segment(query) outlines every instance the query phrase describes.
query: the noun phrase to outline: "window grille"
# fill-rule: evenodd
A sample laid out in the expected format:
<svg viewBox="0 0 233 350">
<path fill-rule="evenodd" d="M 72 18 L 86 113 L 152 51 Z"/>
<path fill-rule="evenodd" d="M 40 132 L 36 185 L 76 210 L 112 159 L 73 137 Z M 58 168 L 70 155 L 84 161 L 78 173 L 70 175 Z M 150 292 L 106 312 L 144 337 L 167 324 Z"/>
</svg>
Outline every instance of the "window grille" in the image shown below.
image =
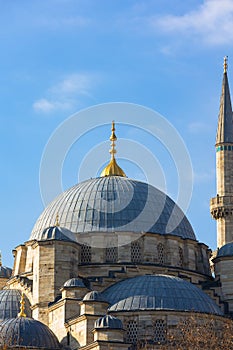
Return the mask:
<svg viewBox="0 0 233 350">
<path fill-rule="evenodd" d="M 183 267 L 184 263 L 183 250 L 180 246 L 179 249 L 179 266 L 182 267 Z"/>
<path fill-rule="evenodd" d="M 90 263 L 91 261 L 91 246 L 89 246 L 84 244 L 82 245 L 81 246 L 81 263 Z"/>
<path fill-rule="evenodd" d="M 105 254 L 106 258 L 106 262 L 117 262 L 118 256 L 118 251 L 117 247 L 106 247 Z"/>
<path fill-rule="evenodd" d="M 131 262 L 141 262 L 141 248 L 139 243 L 137 242 L 132 242 L 131 245 Z"/>
<path fill-rule="evenodd" d="M 164 247 L 164 245 L 160 243 L 159 243 L 157 247 L 158 260 L 159 264 L 164 264 L 165 260 Z"/>
<path fill-rule="evenodd" d="M 129 321 L 127 324 L 126 328 L 127 332 L 127 342 L 129 342 L 135 344 L 137 343 L 138 337 L 138 326 L 136 321 Z"/>
<path fill-rule="evenodd" d="M 159 319 L 155 321 L 154 328 L 154 341 L 157 343 L 164 343 L 166 340 L 166 324 L 164 320 Z"/>
</svg>

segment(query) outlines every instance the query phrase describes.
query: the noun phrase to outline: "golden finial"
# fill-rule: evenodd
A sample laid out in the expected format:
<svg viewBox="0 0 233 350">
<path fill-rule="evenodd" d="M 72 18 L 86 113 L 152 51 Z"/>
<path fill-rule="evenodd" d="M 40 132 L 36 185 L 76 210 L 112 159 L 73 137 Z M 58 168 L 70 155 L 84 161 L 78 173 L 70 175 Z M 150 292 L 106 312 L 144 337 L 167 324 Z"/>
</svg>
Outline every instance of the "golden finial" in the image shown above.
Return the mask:
<svg viewBox="0 0 233 350">
<path fill-rule="evenodd" d="M 101 177 L 110 176 L 119 176 L 126 177 L 126 176 L 124 172 L 118 165 L 115 159 L 116 150 L 115 147 L 115 143 L 117 139 L 116 135 L 115 134 L 115 123 L 116 122 L 112 121 L 111 135 L 110 138 L 111 144 L 111 148 L 109 151 L 111 155 L 111 159 L 109 164 L 105 167 L 101 174 Z"/>
<path fill-rule="evenodd" d="M 0 268 L 2 265 L 2 254 L 0 250 Z"/>
<path fill-rule="evenodd" d="M 111 149 L 109 151 L 110 155 L 111 153 L 112 159 L 114 158 L 114 154 L 116 154 L 115 146 L 115 142 L 117 139 L 116 135 L 115 134 L 115 123 L 116 122 L 112 121 L 112 127 L 111 131 L 112 131 L 110 138 L 111 144 Z"/>
<path fill-rule="evenodd" d="M 55 226 L 59 227 L 60 226 L 59 219 L 59 215 L 57 212 L 56 219 Z"/>
<path fill-rule="evenodd" d="M 27 315 L 25 313 L 25 303 L 24 294 L 23 292 L 21 297 L 20 304 L 21 305 L 20 308 L 20 312 L 18 313 L 18 317 L 27 317 Z"/>
<path fill-rule="evenodd" d="M 115 134 L 115 123 L 116 122 L 112 121 L 112 130 L 111 128 L 112 133 L 110 137 L 110 141 L 116 141 L 117 139 L 116 135 Z"/>
<path fill-rule="evenodd" d="M 224 64 L 223 65 L 224 69 L 224 73 L 227 73 L 228 63 L 228 56 L 225 56 L 224 59 Z"/>
</svg>

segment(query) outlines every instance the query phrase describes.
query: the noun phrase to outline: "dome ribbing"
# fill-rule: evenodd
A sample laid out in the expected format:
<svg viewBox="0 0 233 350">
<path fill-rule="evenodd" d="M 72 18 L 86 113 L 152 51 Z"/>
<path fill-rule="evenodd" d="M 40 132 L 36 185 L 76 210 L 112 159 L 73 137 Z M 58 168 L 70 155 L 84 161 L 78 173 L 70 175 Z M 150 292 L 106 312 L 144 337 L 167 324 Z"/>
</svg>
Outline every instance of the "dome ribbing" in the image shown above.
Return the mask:
<svg viewBox="0 0 233 350">
<path fill-rule="evenodd" d="M 106 289 L 102 294 L 104 298 L 109 301 L 110 305 L 109 311 L 124 311 L 147 310 L 167 310 L 188 311 L 192 311 L 212 314 L 223 315 L 220 309 L 214 301 L 200 289 L 191 283 L 177 277 L 166 275 L 146 275 L 127 279 L 119 282 Z"/>
<path fill-rule="evenodd" d="M 11 289 L 7 290 L 0 290 L 0 320 L 3 320 L 17 317 L 17 316 L 20 311 L 20 309 L 21 291 L 14 289 Z M 29 298 L 25 297 L 25 308 L 26 314 L 30 316 L 31 314 L 30 304 L 28 299 Z"/>
<path fill-rule="evenodd" d="M 172 199 L 156 188 L 146 183 L 118 176 L 110 176 L 87 180 L 74 186 L 57 197 L 43 212 L 38 219 L 32 231 L 30 239 L 42 240 L 43 236 L 43 230 L 53 225 L 56 219 L 57 212 L 59 215 L 60 226 L 65 228 L 75 233 L 122 232 L 134 232 L 136 233 L 147 232 L 163 234 L 169 233 L 174 235 L 195 240 L 196 238 L 192 228 L 186 217 L 180 208 L 176 205 Z"/>
<path fill-rule="evenodd" d="M 16 317 L 18 318 L 8 319 L 0 323 L 0 335 L 1 333 L 0 342 L 0 346 L 15 347 L 32 347 L 50 349 L 60 349 L 60 344 L 57 338 L 54 333 L 50 330 L 48 326 L 38 321 L 31 318 L 25 317 Z"/>
</svg>

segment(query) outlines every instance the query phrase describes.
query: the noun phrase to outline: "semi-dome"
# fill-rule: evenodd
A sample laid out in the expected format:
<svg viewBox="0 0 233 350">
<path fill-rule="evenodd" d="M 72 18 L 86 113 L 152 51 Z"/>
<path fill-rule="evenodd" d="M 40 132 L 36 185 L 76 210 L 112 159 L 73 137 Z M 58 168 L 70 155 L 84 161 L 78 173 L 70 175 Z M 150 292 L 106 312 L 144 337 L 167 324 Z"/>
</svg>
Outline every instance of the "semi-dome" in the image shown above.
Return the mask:
<svg viewBox="0 0 233 350">
<path fill-rule="evenodd" d="M 53 226 L 45 228 L 38 236 L 38 239 L 36 240 L 51 240 L 70 241 L 75 241 L 76 239 L 76 238 L 75 234 L 66 228 L 58 226 Z"/>
<path fill-rule="evenodd" d="M 95 321 L 94 328 L 97 329 L 107 328 L 110 329 L 123 329 L 123 325 L 121 320 L 120 319 L 115 317 L 111 315 L 106 315 L 102 317 L 101 317 Z"/>
<path fill-rule="evenodd" d="M 47 206 L 38 219 L 32 231 L 30 239 L 42 240 L 44 230 L 55 222 L 57 213 L 59 213 L 59 222 L 61 226 L 73 232 L 77 233 L 120 232 L 133 232 L 137 233 L 146 232 L 165 234 L 169 233 L 178 236 L 195 240 L 196 238 L 193 230 L 188 220 L 180 208 L 176 205 L 172 199 L 156 188 L 146 183 L 119 176 L 108 176 L 88 180 L 78 184 L 63 193 Z"/>
<path fill-rule="evenodd" d="M 76 287 L 81 288 L 86 288 L 86 287 L 82 279 L 80 278 L 73 278 L 68 280 L 64 283 L 64 287 L 69 288 L 74 287 L 78 288 Z"/>
<path fill-rule="evenodd" d="M 233 242 L 230 242 L 224 245 L 219 249 L 217 253 L 217 257 L 232 256 L 233 256 Z"/>
<path fill-rule="evenodd" d="M 20 311 L 20 303 L 21 297 L 22 295 L 20 291 L 15 289 L 11 289 L 7 290 L 0 290 L 0 320 L 3 320 L 17 317 L 17 316 Z M 25 301 L 25 310 L 27 314 L 27 315 L 31 315 L 30 303 L 27 297 L 26 296 L 24 297 Z"/>
<path fill-rule="evenodd" d="M 222 315 L 222 313 L 220 309 L 213 300 L 200 289 L 191 283 L 177 277 L 166 275 L 146 275 L 127 279 L 119 282 L 107 288 L 102 294 L 110 304 L 109 311 L 125 311 L 148 310 L 165 310 L 188 311 L 192 311 L 204 313 Z"/>
<path fill-rule="evenodd" d="M 107 302 L 106 300 L 100 292 L 96 291 L 93 291 L 89 292 L 84 296 L 83 301 L 92 301 L 103 302 Z"/>
<path fill-rule="evenodd" d="M 49 327 L 39 321 L 26 317 L 16 317 L 18 318 L 8 319 L 0 323 L 0 335 L 1 333 L 0 342 L 0 346 L 15 347 L 33 348 L 54 349 L 60 349 L 61 347 L 59 342 L 57 338 L 53 332 L 49 328 Z"/>
</svg>

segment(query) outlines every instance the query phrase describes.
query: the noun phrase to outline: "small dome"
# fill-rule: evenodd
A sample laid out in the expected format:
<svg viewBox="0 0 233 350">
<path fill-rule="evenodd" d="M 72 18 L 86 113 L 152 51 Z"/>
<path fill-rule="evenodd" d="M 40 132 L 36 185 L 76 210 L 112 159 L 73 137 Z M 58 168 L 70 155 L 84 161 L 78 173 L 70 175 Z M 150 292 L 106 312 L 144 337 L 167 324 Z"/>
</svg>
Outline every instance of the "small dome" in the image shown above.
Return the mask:
<svg viewBox="0 0 233 350">
<path fill-rule="evenodd" d="M 218 250 L 217 257 L 232 256 L 233 256 L 233 242 L 229 242 L 231 243 L 228 243 L 223 246 Z"/>
<path fill-rule="evenodd" d="M 64 287 L 73 287 L 86 288 L 86 287 L 82 279 L 80 278 L 73 278 L 68 280 L 64 283 Z"/>
<path fill-rule="evenodd" d="M 8 278 L 8 279 L 10 278 L 12 273 L 12 269 L 8 267 L 2 266 L 0 266 L 0 278 Z"/>
<path fill-rule="evenodd" d="M 0 346 L 15 347 L 30 347 L 50 349 L 60 349 L 60 344 L 57 338 L 54 333 L 50 330 L 48 326 L 38 321 L 31 318 L 25 317 L 16 317 L 18 318 L 8 319 L 0 323 L 0 335 L 1 333 L 0 342 Z"/>
<path fill-rule="evenodd" d="M 20 307 L 21 293 L 19 290 L 10 289 L 8 290 L 0 290 L 0 320 L 3 320 L 17 317 L 17 316 L 20 311 Z M 32 316 L 31 315 L 30 303 L 27 297 L 25 295 L 25 311 L 28 316 Z"/>
<path fill-rule="evenodd" d="M 222 315 L 222 312 L 215 302 L 206 294 L 200 289 L 191 283 L 177 277 L 166 275 L 146 275 L 127 279 L 119 282 L 107 288 L 102 294 L 105 299 L 109 301 L 110 305 L 109 311 L 124 311 L 147 310 L 162 310 L 193 311 L 212 314 Z"/>
<path fill-rule="evenodd" d="M 40 241 L 45 240 L 50 240 L 69 241 L 75 241 L 76 239 L 75 234 L 69 230 L 65 228 L 58 226 L 54 226 L 46 228 L 37 236 L 39 237 L 35 238 Z"/>
<path fill-rule="evenodd" d="M 120 319 L 110 315 L 106 315 L 103 317 L 101 317 L 95 321 L 94 328 L 98 329 L 99 328 L 119 329 L 123 329 L 123 325 L 121 320 Z"/>
<path fill-rule="evenodd" d="M 100 292 L 96 291 L 92 291 L 90 292 L 89 292 L 84 296 L 83 301 L 91 301 L 106 302 L 106 301 Z"/>
</svg>

